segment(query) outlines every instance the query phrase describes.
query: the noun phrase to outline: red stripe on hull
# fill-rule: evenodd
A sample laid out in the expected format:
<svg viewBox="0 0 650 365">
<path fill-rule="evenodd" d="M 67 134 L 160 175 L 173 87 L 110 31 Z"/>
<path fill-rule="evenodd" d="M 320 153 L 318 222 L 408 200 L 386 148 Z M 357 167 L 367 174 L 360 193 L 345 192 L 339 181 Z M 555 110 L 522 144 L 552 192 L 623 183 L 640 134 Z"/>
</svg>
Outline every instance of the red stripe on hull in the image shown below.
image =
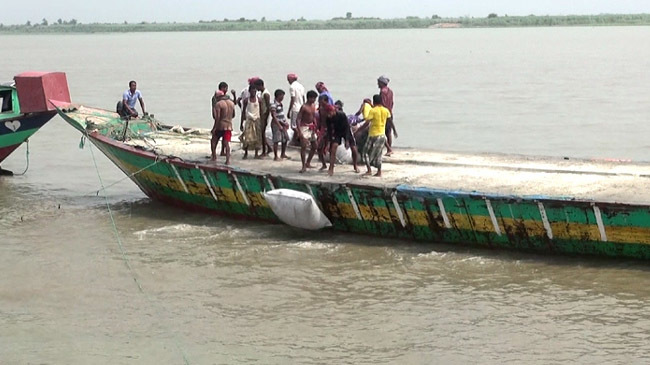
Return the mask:
<svg viewBox="0 0 650 365">
<path fill-rule="evenodd" d="M 20 146 L 20 144 L 16 144 L 16 145 L 9 146 L 0 148 L 0 163 L 16 149 Z"/>
<path fill-rule="evenodd" d="M 57 112 L 45 112 L 41 113 L 27 114 L 19 117 L 1 121 L 4 123 L 0 129 L 0 135 L 4 135 L 15 132 L 23 132 L 31 130 L 34 130 L 34 132 L 26 136 L 29 137 L 55 116 Z M 17 144 L 0 148 L 0 163 L 20 145 L 24 140 Z M 19 121 L 19 126 L 17 130 L 11 130 L 5 126 L 7 123 L 14 121 Z"/>
</svg>

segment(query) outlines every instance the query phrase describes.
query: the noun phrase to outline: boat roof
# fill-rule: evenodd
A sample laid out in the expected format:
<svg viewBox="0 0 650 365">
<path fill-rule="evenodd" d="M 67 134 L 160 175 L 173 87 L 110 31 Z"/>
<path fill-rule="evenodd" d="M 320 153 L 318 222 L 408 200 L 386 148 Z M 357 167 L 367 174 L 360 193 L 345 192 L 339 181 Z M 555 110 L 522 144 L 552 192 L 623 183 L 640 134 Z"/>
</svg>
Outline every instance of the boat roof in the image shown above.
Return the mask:
<svg viewBox="0 0 650 365">
<path fill-rule="evenodd" d="M 289 160 L 273 161 L 273 157 L 260 160 L 251 158 L 244 160 L 238 137 L 234 133 L 231 145 L 232 149 L 231 168 L 262 174 L 269 174 L 309 182 L 337 183 L 363 185 L 379 185 L 389 188 L 405 185 L 432 190 L 495 196 L 530 197 L 544 199 L 573 199 L 604 202 L 633 203 L 650 203 L 650 163 L 614 160 L 568 158 L 486 153 L 475 154 L 448 152 L 409 148 L 396 148 L 392 156 L 383 158 L 382 178 L 365 176 L 354 172 L 351 165 L 343 164 L 335 166 L 335 174 L 331 177 L 315 168 L 299 174 L 301 166 L 298 148 L 288 148 Z M 136 119 L 129 122 L 139 133 L 130 133 L 125 144 L 162 156 L 173 156 L 198 165 L 214 165 L 210 159 L 210 131 L 206 129 L 159 125 L 154 130 L 137 127 L 138 123 L 151 126 L 150 121 Z M 116 113 L 109 116 L 97 116 L 96 109 L 81 107 L 76 111 L 89 125 L 89 129 L 100 128 L 107 123 L 116 123 Z M 223 165 L 225 157 L 219 156 L 217 165 Z M 320 166 L 315 156 L 312 165 Z M 359 165 L 363 173 L 366 167 Z"/>
</svg>

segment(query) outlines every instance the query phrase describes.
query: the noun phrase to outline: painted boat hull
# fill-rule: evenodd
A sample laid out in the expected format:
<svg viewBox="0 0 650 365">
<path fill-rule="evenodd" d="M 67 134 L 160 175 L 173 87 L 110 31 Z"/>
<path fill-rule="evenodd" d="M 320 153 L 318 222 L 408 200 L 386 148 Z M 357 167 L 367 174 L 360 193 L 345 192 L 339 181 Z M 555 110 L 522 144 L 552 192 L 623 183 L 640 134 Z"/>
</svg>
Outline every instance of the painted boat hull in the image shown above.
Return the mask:
<svg viewBox="0 0 650 365">
<path fill-rule="evenodd" d="M 464 194 L 425 188 L 402 186 L 390 191 L 368 186 L 331 184 L 319 182 L 306 183 L 277 176 L 261 175 L 205 165 L 195 165 L 172 159 L 156 161 L 156 155 L 140 151 L 100 135 L 90 135 L 91 141 L 124 172 L 129 175 L 154 164 L 131 178 L 149 198 L 186 209 L 223 215 L 237 218 L 252 219 L 280 223 L 264 199 L 262 192 L 278 188 L 287 188 L 312 194 L 335 229 L 340 231 L 415 241 L 457 243 L 482 247 L 579 255 L 590 255 L 650 259 L 650 207 L 641 205 L 534 199 Z"/>
<path fill-rule="evenodd" d="M 48 113 L 44 113 L 24 115 L 14 119 L 0 121 L 0 164 L 5 159 L 24 142 L 35 133 L 57 114 L 54 112 L 50 112 Z"/>
<path fill-rule="evenodd" d="M 457 192 L 426 187 L 399 185 L 390 188 L 379 186 L 305 180 L 243 170 L 220 165 L 186 162 L 173 157 L 161 156 L 139 149 L 96 132 L 87 134 L 79 123 L 64 112 L 59 112 L 64 119 L 83 133 L 150 198 L 186 209 L 238 218 L 280 223 L 263 196 L 264 191 L 281 188 L 291 189 L 311 194 L 338 231 L 397 239 L 395 243 L 411 241 L 458 244 L 489 248 L 558 254 L 650 259 L 650 206 L 641 204 L 626 204 L 555 198 L 506 196 Z"/>
</svg>

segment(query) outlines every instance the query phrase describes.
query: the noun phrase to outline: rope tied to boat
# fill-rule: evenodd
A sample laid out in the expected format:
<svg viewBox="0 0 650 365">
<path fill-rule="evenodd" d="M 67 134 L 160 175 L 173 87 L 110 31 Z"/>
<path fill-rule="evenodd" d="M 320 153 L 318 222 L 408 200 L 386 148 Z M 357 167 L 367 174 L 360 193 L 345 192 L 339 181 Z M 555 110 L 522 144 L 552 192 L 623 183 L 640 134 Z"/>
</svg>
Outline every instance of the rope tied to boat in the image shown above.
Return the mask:
<svg viewBox="0 0 650 365">
<path fill-rule="evenodd" d="M 21 176 L 26 174 L 29 168 L 29 157 L 30 153 L 29 148 L 29 139 L 27 139 L 25 140 L 26 146 L 26 165 L 25 169 L 22 173 L 16 174 L 14 175 L 17 176 Z"/>
<path fill-rule="evenodd" d="M 145 296 L 150 305 L 158 311 L 160 317 L 160 309 L 155 304 L 153 300 L 145 291 L 137 277 L 128 257 L 123 245 L 122 240 L 116 225 L 115 219 L 113 215 L 107 195 L 105 193 L 106 188 L 103 183 L 103 182 L 91 143 L 89 147 L 95 168 L 100 184 L 103 187 L 96 193 L 99 194 L 99 191 L 104 191 L 103 195 L 109 215 L 114 233 L 122 258 L 132 277 L 140 293 Z M 179 342 L 175 331 L 171 331 L 174 339 L 174 343 L 177 349 L 183 358 L 184 364 L 189 365 L 190 363 L 186 354 Z M 144 171 L 148 166 L 136 172 Z M 87 130 L 84 135 L 89 138 Z M 158 163 L 158 157 L 154 162 L 154 163 Z"/>
<path fill-rule="evenodd" d="M 159 156 L 157 154 L 154 162 L 130 174 L 129 174 L 122 178 L 108 185 L 104 186 L 97 190 L 95 190 L 84 195 L 92 195 L 99 196 L 99 192 L 105 191 L 109 188 L 118 184 L 128 179 L 130 179 L 148 169 L 154 166 L 160 162 Z"/>
</svg>

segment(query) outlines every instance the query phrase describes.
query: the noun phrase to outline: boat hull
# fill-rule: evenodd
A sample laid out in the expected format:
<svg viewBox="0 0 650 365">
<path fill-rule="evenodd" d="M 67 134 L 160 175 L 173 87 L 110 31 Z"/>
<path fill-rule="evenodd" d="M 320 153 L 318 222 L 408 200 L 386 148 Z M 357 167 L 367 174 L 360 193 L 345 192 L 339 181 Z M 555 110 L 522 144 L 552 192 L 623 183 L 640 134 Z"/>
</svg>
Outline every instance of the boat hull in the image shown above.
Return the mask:
<svg viewBox="0 0 650 365">
<path fill-rule="evenodd" d="M 336 230 L 408 241 L 429 242 L 441 242 L 490 248 L 576 255 L 588 255 L 643 259 L 650 259 L 650 206 L 633 204 L 603 203 L 565 199 L 531 198 L 465 193 L 401 185 L 392 188 L 331 182 L 308 181 L 246 171 L 219 165 L 190 163 L 171 157 L 161 157 L 125 144 L 97 133 L 90 133 L 89 138 L 98 148 L 135 182 L 146 195 L 153 199 L 186 209 L 240 218 L 280 223 L 266 202 L 262 192 L 274 189 L 285 188 L 309 193 L 313 196 Z"/>
<path fill-rule="evenodd" d="M 0 163 L 5 159 L 24 142 L 56 115 L 56 112 L 49 112 L 45 113 L 30 114 L 8 120 L 4 120 L 0 121 Z"/>
</svg>

